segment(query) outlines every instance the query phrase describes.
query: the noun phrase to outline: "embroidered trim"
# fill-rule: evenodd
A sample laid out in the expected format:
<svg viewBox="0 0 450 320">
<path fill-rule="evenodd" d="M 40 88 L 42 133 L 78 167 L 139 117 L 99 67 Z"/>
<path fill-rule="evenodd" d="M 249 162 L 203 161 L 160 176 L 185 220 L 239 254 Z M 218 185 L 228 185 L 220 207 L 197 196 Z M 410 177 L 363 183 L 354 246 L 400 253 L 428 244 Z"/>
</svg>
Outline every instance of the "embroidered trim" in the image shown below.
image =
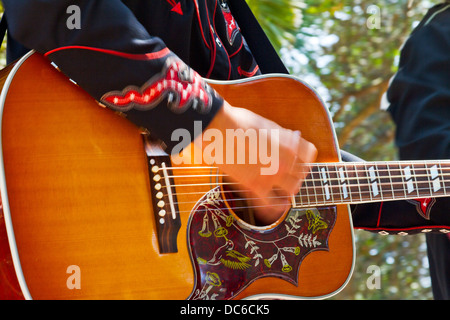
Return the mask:
<svg viewBox="0 0 450 320">
<path fill-rule="evenodd" d="M 220 5 L 226 25 L 227 29 L 227 39 L 230 45 L 232 46 L 236 37 L 239 32 L 239 28 L 233 16 L 232 15 L 227 3 L 225 1 L 221 1 Z"/>
<path fill-rule="evenodd" d="M 182 113 L 192 106 L 193 109 L 200 113 L 208 113 L 212 105 L 212 94 L 215 94 L 213 89 L 206 83 L 200 75 L 188 67 L 180 60 L 172 57 L 167 59 L 163 71 L 153 77 L 140 88 L 133 86 L 129 86 L 121 91 L 112 91 L 107 93 L 102 96 L 101 101 L 112 109 L 124 112 L 134 108 L 143 111 L 152 109 L 167 96 L 168 106 L 170 110 L 176 113 Z"/>
<path fill-rule="evenodd" d="M 172 7 L 171 11 L 176 13 L 180 15 L 183 15 L 183 12 L 181 7 L 181 3 L 174 0 L 166 0 L 171 6 Z"/>
<path fill-rule="evenodd" d="M 423 226 L 404 228 L 382 228 L 356 227 L 353 229 L 364 230 L 373 232 L 377 232 L 382 235 L 395 234 L 403 235 L 410 234 L 423 233 L 427 233 L 433 231 L 437 231 L 441 233 L 446 234 L 450 233 L 450 229 L 449 226 L 441 225 L 432 225 L 430 226 Z"/>
<path fill-rule="evenodd" d="M 434 198 L 417 198 L 419 199 L 408 200 L 406 201 L 416 206 L 416 209 L 420 216 L 427 220 L 430 220 L 430 217 L 431 209 L 436 201 L 436 199 Z"/>
<path fill-rule="evenodd" d="M 238 67 L 238 71 L 239 75 L 247 77 L 251 77 L 255 75 L 259 70 L 259 66 L 257 65 L 253 70 L 248 72 L 249 71 L 244 71 L 239 65 Z"/>
</svg>

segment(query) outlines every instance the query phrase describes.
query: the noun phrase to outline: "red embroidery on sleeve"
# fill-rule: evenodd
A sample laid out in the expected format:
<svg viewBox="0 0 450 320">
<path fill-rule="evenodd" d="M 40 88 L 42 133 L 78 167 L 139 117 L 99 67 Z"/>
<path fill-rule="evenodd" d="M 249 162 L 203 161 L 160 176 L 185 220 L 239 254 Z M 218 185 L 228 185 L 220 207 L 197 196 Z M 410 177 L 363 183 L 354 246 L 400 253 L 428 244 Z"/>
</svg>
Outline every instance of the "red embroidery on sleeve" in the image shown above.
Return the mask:
<svg viewBox="0 0 450 320">
<path fill-rule="evenodd" d="M 239 75 L 247 77 L 251 77 L 255 75 L 259 70 L 259 66 L 258 65 L 251 71 L 247 71 L 243 70 L 239 65 L 238 67 L 238 71 Z"/>
<path fill-rule="evenodd" d="M 213 89 L 206 83 L 200 75 L 191 69 L 180 60 L 173 58 L 169 58 L 166 62 L 165 66 L 161 73 L 153 77 L 141 87 L 129 86 L 121 91 L 112 91 L 107 93 L 102 96 L 101 101 L 112 109 L 124 112 L 134 108 L 140 110 L 149 110 L 153 108 L 167 96 L 168 106 L 174 113 L 181 113 L 191 107 L 200 113 L 207 113 L 211 109 Z"/>
<path fill-rule="evenodd" d="M 183 15 L 183 12 L 181 7 L 181 3 L 174 0 L 166 0 L 172 7 L 171 11 L 175 12 L 181 15 Z"/>
<path fill-rule="evenodd" d="M 233 16 L 232 15 L 230 10 L 226 2 L 221 2 L 221 7 L 225 21 L 227 28 L 227 39 L 230 45 L 233 45 L 235 39 L 237 34 L 239 33 L 239 28 Z"/>
</svg>

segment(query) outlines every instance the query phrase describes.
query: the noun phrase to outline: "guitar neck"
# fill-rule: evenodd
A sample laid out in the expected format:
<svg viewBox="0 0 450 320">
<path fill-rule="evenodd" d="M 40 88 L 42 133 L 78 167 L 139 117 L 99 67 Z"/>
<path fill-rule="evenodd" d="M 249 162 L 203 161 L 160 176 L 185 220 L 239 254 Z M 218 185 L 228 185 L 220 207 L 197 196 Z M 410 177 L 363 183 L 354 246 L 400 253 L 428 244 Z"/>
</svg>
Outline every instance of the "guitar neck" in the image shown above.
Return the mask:
<svg viewBox="0 0 450 320">
<path fill-rule="evenodd" d="M 310 173 L 305 180 L 299 193 L 292 198 L 293 207 L 303 207 L 342 204 L 354 204 L 372 202 L 425 198 L 443 197 L 450 193 L 450 161 L 443 160 L 441 161 L 412 161 L 390 162 L 371 162 L 325 163 L 312 165 Z"/>
</svg>

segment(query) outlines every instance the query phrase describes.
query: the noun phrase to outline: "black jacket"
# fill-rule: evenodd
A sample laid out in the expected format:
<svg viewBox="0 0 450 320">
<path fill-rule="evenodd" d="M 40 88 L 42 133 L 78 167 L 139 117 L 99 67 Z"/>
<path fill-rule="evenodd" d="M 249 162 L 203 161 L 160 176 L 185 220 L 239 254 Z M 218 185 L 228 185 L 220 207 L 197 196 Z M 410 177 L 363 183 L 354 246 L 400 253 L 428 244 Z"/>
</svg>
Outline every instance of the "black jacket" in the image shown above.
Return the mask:
<svg viewBox="0 0 450 320">
<path fill-rule="evenodd" d="M 171 142 L 171 133 L 177 128 L 187 128 L 194 138 L 192 122 L 199 119 L 205 128 L 223 103 L 222 98 L 218 97 L 199 79 L 198 74 L 203 77 L 224 80 L 253 76 L 260 73 L 259 67 L 256 63 L 225 0 L 192 1 L 158 0 L 115 0 L 77 1 L 74 7 L 73 1 L 61 0 L 56 1 L 34 0 L 3 0 L 8 23 L 8 30 L 11 37 L 26 48 L 31 48 L 47 56 L 68 76 L 99 101 L 116 110 L 126 111 L 128 118 L 137 125 L 150 129 L 153 136 L 162 140 L 169 148 L 179 141 Z M 198 90 L 185 90 L 188 95 L 182 98 L 183 92 L 170 96 L 170 88 L 162 89 L 151 96 L 141 96 L 142 101 L 131 100 L 129 96 L 132 89 L 143 92 L 165 79 L 170 81 L 168 87 L 179 87 L 180 82 L 185 89 L 189 82 L 199 82 Z M 195 71 L 189 79 L 181 79 L 171 71 L 187 68 L 187 64 Z M 11 44 L 8 54 L 10 60 L 25 52 Z"/>
</svg>

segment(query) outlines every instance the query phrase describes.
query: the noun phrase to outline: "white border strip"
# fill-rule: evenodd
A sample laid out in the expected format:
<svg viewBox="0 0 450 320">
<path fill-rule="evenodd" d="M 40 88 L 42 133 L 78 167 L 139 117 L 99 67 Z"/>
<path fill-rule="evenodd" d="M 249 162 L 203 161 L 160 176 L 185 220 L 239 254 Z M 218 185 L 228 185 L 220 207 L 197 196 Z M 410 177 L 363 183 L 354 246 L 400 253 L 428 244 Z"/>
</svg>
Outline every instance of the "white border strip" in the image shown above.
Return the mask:
<svg viewBox="0 0 450 320">
<path fill-rule="evenodd" d="M 449 7 L 450 9 L 450 4 L 449 4 L 437 11 L 425 22 L 424 26 L 428 25 L 432 20 L 433 19 L 437 16 L 436 15 L 448 9 Z"/>
<path fill-rule="evenodd" d="M 3 153 L 2 141 L 0 138 L 0 190 L 3 207 L 4 218 L 7 232 L 8 240 L 12 257 L 14 267 L 21 290 L 26 300 L 31 300 L 32 298 L 27 285 L 22 269 L 19 255 L 15 239 L 9 204 L 4 168 Z M 0 134 L 1 136 L 2 128 L 3 112 L 8 90 L 16 73 L 21 66 L 35 51 L 31 51 L 18 61 L 9 74 L 3 87 L 0 97 Z"/>
</svg>

